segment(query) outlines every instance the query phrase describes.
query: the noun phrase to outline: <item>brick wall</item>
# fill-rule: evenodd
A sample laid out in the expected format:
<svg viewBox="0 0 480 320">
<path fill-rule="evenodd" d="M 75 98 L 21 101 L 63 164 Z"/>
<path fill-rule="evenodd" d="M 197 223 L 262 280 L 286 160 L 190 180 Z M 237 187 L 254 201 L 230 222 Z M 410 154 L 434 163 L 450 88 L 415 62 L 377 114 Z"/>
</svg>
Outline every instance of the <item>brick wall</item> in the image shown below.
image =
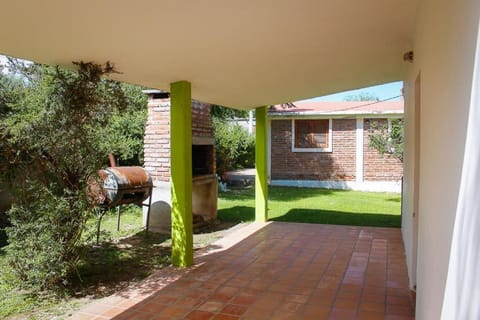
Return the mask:
<svg viewBox="0 0 480 320">
<path fill-rule="evenodd" d="M 213 130 L 211 122 L 210 109 L 211 105 L 206 103 L 200 102 L 192 99 L 192 136 L 197 137 L 213 137 Z"/>
<path fill-rule="evenodd" d="M 169 181 L 170 175 L 170 98 L 160 99 L 153 99 L 149 97 L 147 106 L 148 110 L 148 114 L 144 140 L 144 168 L 151 174 L 153 181 Z"/>
<path fill-rule="evenodd" d="M 355 181 L 356 177 L 356 119 L 332 119 L 332 152 L 292 152 L 292 129 L 291 120 L 271 120 L 271 178 L 289 180 L 328 180 Z M 402 163 L 388 155 L 382 156 L 375 150 L 368 147 L 368 131 L 370 122 L 367 118 L 364 122 L 364 181 L 397 181 L 401 179 L 402 173 Z"/>
<path fill-rule="evenodd" d="M 373 120 L 381 126 L 387 124 L 387 119 L 364 119 L 364 168 L 363 173 L 364 177 L 364 181 L 397 181 L 401 180 L 403 173 L 403 167 L 401 161 L 393 157 L 389 154 L 381 155 L 374 149 L 369 147 L 369 128 Z"/>
<path fill-rule="evenodd" d="M 144 140 L 144 168 L 151 174 L 153 181 L 169 181 L 170 177 L 170 98 L 154 99 L 153 96 L 149 96 L 147 107 L 148 109 L 148 115 Z M 203 103 L 198 101 L 192 100 L 192 137 L 213 138 L 213 130 L 211 125 L 210 110 L 210 104 Z"/>
<path fill-rule="evenodd" d="M 292 127 L 291 120 L 271 120 L 271 178 L 276 179 L 299 180 L 339 180 L 350 181 L 355 180 L 355 144 L 356 138 L 355 133 L 356 119 L 340 119 L 332 121 L 332 152 L 292 152 Z"/>
</svg>

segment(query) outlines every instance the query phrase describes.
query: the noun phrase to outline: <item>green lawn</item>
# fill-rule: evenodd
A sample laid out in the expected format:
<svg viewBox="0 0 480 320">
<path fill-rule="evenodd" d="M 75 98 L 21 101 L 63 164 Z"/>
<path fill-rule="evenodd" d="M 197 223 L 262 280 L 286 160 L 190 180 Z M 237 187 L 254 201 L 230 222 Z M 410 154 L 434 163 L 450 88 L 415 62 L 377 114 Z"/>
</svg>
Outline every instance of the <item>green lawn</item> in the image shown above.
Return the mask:
<svg viewBox="0 0 480 320">
<path fill-rule="evenodd" d="M 143 251 L 153 248 L 154 242 L 161 243 L 165 238 L 153 237 L 145 239 L 142 229 L 142 209 L 134 206 L 127 206 L 122 209 L 120 232 L 116 230 L 117 222 L 117 212 L 113 210 L 104 216 L 100 238 L 101 246 L 95 246 L 96 224 L 97 219 L 93 217 L 89 220 L 87 230 L 84 234 L 85 248 L 78 267 L 82 280 L 77 277 L 73 277 L 65 288 L 56 292 L 45 292 L 41 294 L 31 294 L 26 291 L 17 290 L 9 280 L 9 272 L 10 266 L 6 265 L 5 257 L 9 246 L 0 249 L 0 267 L 2 271 L 0 275 L 0 319 L 18 316 L 22 319 L 51 319 L 73 309 L 84 300 L 86 296 L 102 296 L 112 292 L 112 288 L 125 286 L 128 281 L 145 277 L 151 265 L 160 265 L 168 257 L 169 251 L 164 249 L 164 254 L 157 254 L 159 250 L 153 249 L 149 258 L 145 258 Z M 137 245 L 129 246 L 127 242 L 137 240 Z M 104 291 L 95 292 L 100 286 Z M 120 272 L 122 266 L 126 269 L 124 273 Z M 127 235 L 131 235 L 131 237 L 123 239 Z M 142 267 L 137 266 L 142 263 Z"/>
<path fill-rule="evenodd" d="M 269 221 L 279 221 L 313 223 L 347 225 L 393 227 L 400 227 L 401 221 L 400 213 L 401 201 L 401 194 L 391 193 L 381 193 L 335 190 L 306 188 L 284 187 L 269 187 Z M 255 216 L 254 201 L 254 188 L 234 189 L 219 194 L 219 205 L 218 216 L 219 220 L 236 221 L 253 221 Z"/>
<path fill-rule="evenodd" d="M 153 233 L 145 234 L 142 224 L 142 209 L 135 206 L 126 206 L 122 208 L 120 231 L 117 231 L 117 215 L 115 209 L 104 216 L 101 226 L 100 245 L 95 244 L 97 219 L 93 216 L 88 222 L 88 229 L 84 236 L 84 248 L 78 267 L 78 273 L 82 279 L 74 275 L 63 289 L 56 292 L 47 292 L 39 294 L 31 294 L 26 291 L 19 290 L 9 281 L 10 267 L 6 263 L 6 254 L 9 246 L 0 248 L 0 300 L 0 319 L 64 319 L 70 312 L 86 302 L 110 295 L 170 264 L 171 242 L 170 236 Z M 223 223 L 206 227 L 205 233 L 194 233 L 194 249 L 199 250 L 222 236 L 224 229 L 234 223 Z"/>
<path fill-rule="evenodd" d="M 27 292 L 18 290 L 7 281 L 9 276 L 9 266 L 5 265 L 5 255 L 8 247 L 0 248 L 0 318 L 13 317 L 23 314 L 22 318 L 35 319 L 50 319 L 58 316 L 62 317 L 87 299 L 93 299 L 112 294 L 130 283 L 141 279 L 169 263 L 171 241 L 168 236 L 151 234 L 147 237 L 143 231 L 141 208 L 125 207 L 122 211 L 120 232 L 116 230 L 116 211 L 109 213 L 103 219 L 99 246 L 95 246 L 95 235 L 96 219 L 92 218 L 88 223 L 89 227 L 85 239 L 85 250 L 78 267 L 82 282 L 75 276 L 63 292 L 38 295 L 32 295 Z M 375 193 L 302 188 L 269 187 L 269 220 L 278 221 L 394 227 L 400 227 L 400 212 L 401 198 L 399 194 Z M 254 221 L 254 188 L 234 189 L 219 194 L 219 205 L 218 216 L 219 220 L 237 222 Z M 204 247 L 222 235 L 222 230 L 210 233 L 194 235 L 195 248 Z"/>
</svg>

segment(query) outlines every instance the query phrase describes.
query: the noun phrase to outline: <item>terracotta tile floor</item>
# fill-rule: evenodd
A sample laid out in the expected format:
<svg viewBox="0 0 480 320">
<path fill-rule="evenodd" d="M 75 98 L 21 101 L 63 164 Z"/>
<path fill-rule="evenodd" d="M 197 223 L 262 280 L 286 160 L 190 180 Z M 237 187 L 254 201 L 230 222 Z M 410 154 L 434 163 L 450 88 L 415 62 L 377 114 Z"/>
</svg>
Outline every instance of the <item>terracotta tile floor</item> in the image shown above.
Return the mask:
<svg viewBox="0 0 480 320">
<path fill-rule="evenodd" d="M 400 229 L 305 224 L 272 222 L 263 224 L 254 223 L 229 235 L 211 246 L 209 250 L 195 259 L 196 265 L 187 269 L 166 268 L 146 280 L 142 284 L 86 306 L 71 317 L 74 319 L 189 319 L 193 320 L 206 319 L 223 320 L 246 319 L 369 319 L 414 319 L 413 306 L 408 284 L 407 273 Z"/>
</svg>

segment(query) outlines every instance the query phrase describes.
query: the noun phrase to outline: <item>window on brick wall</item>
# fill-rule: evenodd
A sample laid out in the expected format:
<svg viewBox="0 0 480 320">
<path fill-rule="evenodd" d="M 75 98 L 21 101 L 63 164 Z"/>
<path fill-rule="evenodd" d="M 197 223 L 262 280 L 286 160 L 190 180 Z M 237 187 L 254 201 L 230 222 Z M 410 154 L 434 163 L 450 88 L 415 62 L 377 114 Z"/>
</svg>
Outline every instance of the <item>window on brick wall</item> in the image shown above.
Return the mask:
<svg viewBox="0 0 480 320">
<path fill-rule="evenodd" d="M 331 130 L 331 119 L 309 119 L 307 120 L 292 120 L 292 130 L 293 134 L 292 145 L 292 150 L 295 152 L 332 152 L 331 141 L 332 141 Z"/>
</svg>

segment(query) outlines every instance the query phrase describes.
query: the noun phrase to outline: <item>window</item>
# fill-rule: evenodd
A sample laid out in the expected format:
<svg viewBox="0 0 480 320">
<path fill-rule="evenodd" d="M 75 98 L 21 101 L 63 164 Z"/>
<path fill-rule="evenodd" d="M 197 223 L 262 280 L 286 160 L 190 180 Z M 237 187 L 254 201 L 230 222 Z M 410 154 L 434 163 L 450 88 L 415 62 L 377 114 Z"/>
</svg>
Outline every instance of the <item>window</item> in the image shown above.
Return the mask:
<svg viewBox="0 0 480 320">
<path fill-rule="evenodd" d="M 292 148 L 294 152 L 331 152 L 331 119 L 311 119 L 307 120 L 292 120 L 293 134 L 293 144 Z"/>
</svg>

